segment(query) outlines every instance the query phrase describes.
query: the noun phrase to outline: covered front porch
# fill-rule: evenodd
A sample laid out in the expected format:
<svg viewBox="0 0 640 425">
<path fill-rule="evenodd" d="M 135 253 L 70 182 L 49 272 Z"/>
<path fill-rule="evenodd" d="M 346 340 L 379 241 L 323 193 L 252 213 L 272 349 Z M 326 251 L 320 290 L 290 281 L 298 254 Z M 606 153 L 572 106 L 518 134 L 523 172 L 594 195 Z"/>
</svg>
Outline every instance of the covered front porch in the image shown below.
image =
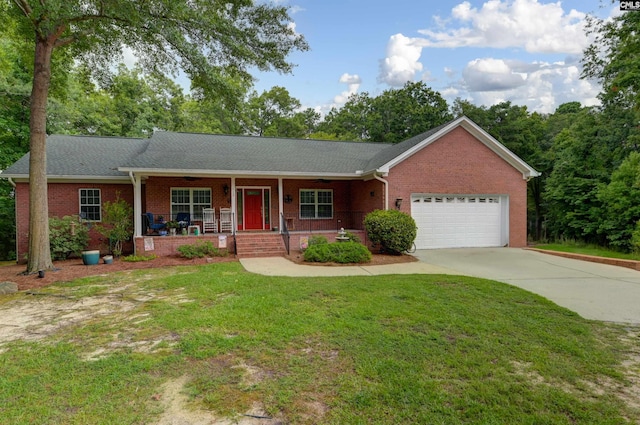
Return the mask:
<svg viewBox="0 0 640 425">
<path fill-rule="evenodd" d="M 363 231 L 363 219 L 368 211 L 385 208 L 386 186 L 381 180 L 325 179 L 270 177 L 177 176 L 155 175 L 138 175 L 130 173 L 134 188 L 135 232 L 134 236 L 136 253 L 145 253 L 145 242 L 152 238 L 155 250 L 162 255 L 170 255 L 180 244 L 193 243 L 196 236 L 201 240 L 211 240 L 215 247 L 224 244 L 233 253 L 237 252 L 236 235 L 258 232 L 263 233 L 285 234 L 291 247 L 300 247 L 300 238 L 317 233 L 326 234 L 329 240 L 342 228 L 355 232 Z M 185 236 L 179 229 L 177 236 L 163 236 L 168 224 L 184 218 L 186 213 L 189 223 L 181 222 L 180 226 L 187 231 Z M 228 226 L 222 227 L 222 210 L 230 211 Z M 215 224 L 211 224 L 206 212 L 213 210 Z"/>
<path fill-rule="evenodd" d="M 216 247 L 240 258 L 263 256 L 279 256 L 302 250 L 306 246 L 311 237 L 321 235 L 326 237 L 331 243 L 339 239 L 339 231 L 331 230 L 295 231 L 289 232 L 285 229 L 281 232 L 270 231 L 242 232 L 234 234 L 212 234 L 214 233 L 169 236 L 149 235 L 134 238 L 135 250 L 138 255 L 149 255 L 166 256 L 175 255 L 179 246 L 210 242 Z M 364 230 L 349 229 L 349 231 L 358 237 L 362 242 L 366 244 L 366 235 Z"/>
</svg>

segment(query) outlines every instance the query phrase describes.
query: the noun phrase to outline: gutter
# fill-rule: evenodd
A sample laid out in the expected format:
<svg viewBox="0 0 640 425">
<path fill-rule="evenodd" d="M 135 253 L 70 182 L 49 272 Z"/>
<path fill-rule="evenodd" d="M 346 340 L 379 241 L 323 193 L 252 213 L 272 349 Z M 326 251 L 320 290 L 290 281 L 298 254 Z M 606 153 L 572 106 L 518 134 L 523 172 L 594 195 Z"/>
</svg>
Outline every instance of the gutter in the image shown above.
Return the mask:
<svg viewBox="0 0 640 425">
<path fill-rule="evenodd" d="M 389 203 L 388 188 L 389 182 L 384 179 L 380 177 L 379 177 L 377 173 L 374 173 L 373 176 L 376 180 L 380 181 L 384 184 L 385 200 L 385 210 L 389 210 Z"/>
<path fill-rule="evenodd" d="M 14 189 L 16 188 L 16 184 L 11 177 L 8 177 L 7 179 L 10 184 Z"/>
</svg>

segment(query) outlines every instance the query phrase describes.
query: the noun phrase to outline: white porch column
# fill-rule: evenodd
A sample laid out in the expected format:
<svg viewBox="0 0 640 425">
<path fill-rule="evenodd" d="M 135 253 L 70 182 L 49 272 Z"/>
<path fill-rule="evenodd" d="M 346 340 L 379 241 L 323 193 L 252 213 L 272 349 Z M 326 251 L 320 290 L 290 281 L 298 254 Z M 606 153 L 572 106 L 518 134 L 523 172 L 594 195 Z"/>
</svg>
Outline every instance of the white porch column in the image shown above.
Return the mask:
<svg viewBox="0 0 640 425">
<path fill-rule="evenodd" d="M 141 197 L 142 193 L 141 188 L 141 176 L 136 176 L 131 173 L 130 175 L 132 179 L 134 188 L 134 236 L 142 236 L 143 231 L 142 226 L 142 202 Z"/>
<path fill-rule="evenodd" d="M 230 191 L 231 207 L 232 213 L 234 218 L 232 226 L 233 226 L 233 234 L 237 233 L 237 225 L 238 221 L 237 212 L 237 205 L 236 182 L 236 178 L 231 176 L 231 187 Z"/>
<path fill-rule="evenodd" d="M 279 176 L 278 181 L 278 208 L 279 206 L 278 213 L 278 224 L 279 222 L 278 229 L 279 233 L 282 233 L 283 229 L 283 222 L 282 224 L 283 216 L 283 178 Z"/>
</svg>

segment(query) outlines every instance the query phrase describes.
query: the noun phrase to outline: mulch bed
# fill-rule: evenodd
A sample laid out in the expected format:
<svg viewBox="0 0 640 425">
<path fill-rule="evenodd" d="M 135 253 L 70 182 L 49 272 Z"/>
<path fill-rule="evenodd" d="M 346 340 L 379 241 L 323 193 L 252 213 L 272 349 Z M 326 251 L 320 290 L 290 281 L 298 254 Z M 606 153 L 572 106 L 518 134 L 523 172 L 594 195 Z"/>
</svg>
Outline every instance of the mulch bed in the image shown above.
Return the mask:
<svg viewBox="0 0 640 425">
<path fill-rule="evenodd" d="M 87 266 L 83 264 L 81 258 L 54 262 L 55 271 L 45 271 L 45 276 L 39 279 L 38 274 L 25 275 L 26 264 L 19 264 L 0 267 L 0 282 L 13 282 L 17 284 L 20 291 L 29 290 L 40 288 L 56 282 L 66 282 L 79 278 L 106 274 L 119 271 L 167 267 L 183 265 L 201 265 L 220 262 L 239 261 L 234 256 L 222 257 L 187 259 L 177 256 L 165 256 L 148 261 L 136 262 L 128 262 L 116 259 L 110 264 L 102 264 Z M 371 262 L 365 265 L 382 265 L 418 261 L 414 256 L 406 255 L 374 254 Z M 353 264 L 321 263 L 305 263 L 301 251 L 293 251 L 286 258 L 294 262 L 301 264 L 319 266 L 348 266 Z"/>
</svg>

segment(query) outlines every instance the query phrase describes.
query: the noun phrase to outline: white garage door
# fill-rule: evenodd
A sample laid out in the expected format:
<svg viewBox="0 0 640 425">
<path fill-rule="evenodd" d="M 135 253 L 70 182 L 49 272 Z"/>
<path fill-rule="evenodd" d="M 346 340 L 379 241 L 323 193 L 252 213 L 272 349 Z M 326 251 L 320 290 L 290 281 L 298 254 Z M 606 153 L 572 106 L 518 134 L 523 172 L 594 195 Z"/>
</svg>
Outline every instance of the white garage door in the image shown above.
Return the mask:
<svg viewBox="0 0 640 425">
<path fill-rule="evenodd" d="M 508 197 L 481 195 L 435 195 L 413 194 L 412 199 L 411 213 L 418 227 L 416 245 L 417 249 L 471 247 L 489 247 L 504 246 L 508 241 L 507 229 Z"/>
</svg>

